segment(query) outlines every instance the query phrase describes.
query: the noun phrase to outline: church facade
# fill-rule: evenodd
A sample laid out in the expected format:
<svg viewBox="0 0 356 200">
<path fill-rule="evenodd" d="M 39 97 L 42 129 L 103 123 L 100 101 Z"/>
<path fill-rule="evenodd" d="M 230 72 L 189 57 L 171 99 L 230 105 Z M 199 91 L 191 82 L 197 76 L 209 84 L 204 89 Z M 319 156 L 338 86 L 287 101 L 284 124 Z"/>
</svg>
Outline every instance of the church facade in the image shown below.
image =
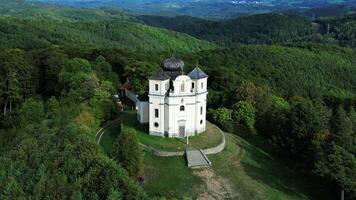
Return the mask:
<svg viewBox="0 0 356 200">
<path fill-rule="evenodd" d="M 149 131 L 150 135 L 164 136 L 169 137 L 185 137 L 195 135 L 205 131 L 206 127 L 206 118 L 207 88 L 207 81 L 208 77 L 202 70 L 197 67 L 188 74 L 184 74 L 184 61 L 172 57 L 163 61 L 161 68 L 153 76 L 149 78 L 149 103 L 148 107 Z"/>
</svg>

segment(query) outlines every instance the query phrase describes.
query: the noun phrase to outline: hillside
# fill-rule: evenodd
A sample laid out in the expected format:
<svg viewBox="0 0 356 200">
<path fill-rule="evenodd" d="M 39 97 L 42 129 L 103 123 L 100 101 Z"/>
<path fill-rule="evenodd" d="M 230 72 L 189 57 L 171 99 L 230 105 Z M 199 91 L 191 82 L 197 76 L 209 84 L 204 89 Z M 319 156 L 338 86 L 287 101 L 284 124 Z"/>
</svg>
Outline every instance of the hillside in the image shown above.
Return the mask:
<svg viewBox="0 0 356 200">
<path fill-rule="evenodd" d="M 31 0 L 42 2 L 71 6 L 83 8 L 84 7 L 88 8 L 109 7 L 117 7 L 122 9 L 126 9 L 138 14 L 161 15 L 169 16 L 182 15 L 186 15 L 205 18 L 216 18 L 223 19 L 262 13 L 276 12 L 287 9 L 304 9 L 320 7 L 326 7 L 336 5 L 345 5 L 356 6 L 355 2 L 351 0 L 337 0 L 339 1 L 331 0 L 306 1 L 300 0 L 238 0 L 234 1 L 228 0 L 205 0 L 201 1 L 191 0 L 133 0 L 128 1 L 124 0 L 96 0 L 92 1 L 82 0 Z"/>
<path fill-rule="evenodd" d="M 71 21 L 91 21 L 114 20 L 129 20 L 133 18 L 130 14 L 118 9 L 103 8 L 93 9 L 84 9 L 68 7 L 57 5 L 34 2 L 28 2 L 23 0 L 11 1 L 4 0 L 0 0 L 0 16 L 15 16 L 23 18 L 30 18 L 34 19 L 43 18 L 49 20 L 57 20 L 64 21 L 62 20 Z"/>
<path fill-rule="evenodd" d="M 346 15 L 337 17 L 333 17 L 323 18 L 316 21 L 322 25 L 323 31 L 326 35 L 334 38 L 339 41 L 340 44 L 344 46 L 355 47 L 356 47 L 356 14 L 348 14 L 350 15 Z"/>
<path fill-rule="evenodd" d="M 305 174 L 288 169 L 282 162 L 274 157 L 262 146 L 258 144 L 258 137 L 249 137 L 249 141 L 235 134 L 226 133 L 226 145 L 225 150 L 217 154 L 208 156 L 212 163 L 212 168 L 196 169 L 192 170 L 187 168 L 185 160 L 182 156 L 170 157 L 158 157 L 150 153 L 144 152 L 144 166 L 143 178 L 145 179 L 143 187 L 148 194 L 152 197 L 156 196 L 168 198 L 189 197 L 193 199 L 264 199 L 268 200 L 281 199 L 291 199 L 295 200 L 310 199 L 332 199 L 329 192 L 322 192 L 322 187 L 328 186 L 319 180 L 313 180 Z M 131 110 L 121 113 L 122 120 L 115 123 L 111 126 L 107 128 L 102 137 L 101 146 L 109 156 L 114 147 L 114 138 L 118 137 L 118 131 L 120 124 L 134 131 L 139 135 L 148 127 L 137 122 L 134 113 L 130 114 Z M 210 132 L 220 131 L 212 126 L 208 126 L 207 131 L 198 136 L 191 137 L 189 147 L 193 147 L 192 140 L 201 145 L 206 145 L 199 139 L 204 138 L 209 139 L 206 135 Z M 146 136 L 147 138 L 154 139 L 161 142 L 161 149 L 164 144 L 171 144 L 175 142 L 175 147 L 186 145 L 180 139 L 174 139 L 170 141 L 165 138 L 157 138 L 150 136 Z M 315 188 L 313 184 L 319 184 Z M 148 141 L 140 140 L 143 143 Z M 152 142 L 150 145 L 154 146 Z"/>
<path fill-rule="evenodd" d="M 151 16 L 141 16 L 137 18 L 147 25 L 165 28 L 179 32 L 183 32 L 204 40 L 213 41 L 227 45 L 230 45 L 234 43 L 250 43 L 254 44 L 259 43 L 267 43 L 265 44 L 292 41 L 311 35 L 312 31 L 311 23 L 305 18 L 299 16 L 283 14 L 262 14 L 245 17 L 243 17 L 222 21 L 212 21 L 186 16 L 169 17 Z"/>
<path fill-rule="evenodd" d="M 193 63 L 196 59 L 207 74 L 211 74 L 209 80 L 211 89 L 221 92 L 222 91 L 227 95 L 226 100 L 230 102 L 231 91 L 234 91 L 239 82 L 246 80 L 250 81 L 256 84 L 266 86 L 272 89 L 273 93 L 286 97 L 295 95 L 299 95 L 307 97 L 326 96 L 336 96 L 342 98 L 355 97 L 356 73 L 356 54 L 355 50 L 324 45 L 302 45 L 300 47 L 288 47 L 261 45 L 241 45 L 230 49 L 206 51 L 200 52 L 194 55 L 187 56 L 186 61 Z"/>
<path fill-rule="evenodd" d="M 72 22 L 52 20 L 40 20 L 16 18 L 0 18 L 0 42 L 1 48 L 12 48 L 16 47 L 25 49 L 42 47 L 54 45 L 72 48 L 114 48 L 135 50 L 160 51 L 183 51 L 190 52 L 197 51 L 214 47 L 214 45 L 208 42 L 202 41 L 188 35 L 135 23 L 122 21 L 88 22 Z"/>
</svg>

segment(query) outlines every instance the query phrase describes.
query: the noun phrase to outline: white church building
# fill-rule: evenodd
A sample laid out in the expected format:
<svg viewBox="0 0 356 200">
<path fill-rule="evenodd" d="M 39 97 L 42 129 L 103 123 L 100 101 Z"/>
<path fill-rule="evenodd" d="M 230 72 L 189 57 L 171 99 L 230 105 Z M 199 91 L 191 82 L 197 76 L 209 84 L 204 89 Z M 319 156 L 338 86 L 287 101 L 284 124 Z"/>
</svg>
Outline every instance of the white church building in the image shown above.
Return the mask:
<svg viewBox="0 0 356 200">
<path fill-rule="evenodd" d="M 185 75 L 183 70 L 184 66 L 184 62 L 173 57 L 168 59 L 164 60 L 161 67 L 154 75 L 149 78 L 148 102 L 137 101 L 138 119 L 141 123 L 149 123 L 149 134 L 153 135 L 171 137 L 183 137 L 195 135 L 205 131 L 206 127 L 206 116 L 207 90 L 207 82 L 208 76 L 202 70 L 197 67 L 187 75 Z"/>
</svg>

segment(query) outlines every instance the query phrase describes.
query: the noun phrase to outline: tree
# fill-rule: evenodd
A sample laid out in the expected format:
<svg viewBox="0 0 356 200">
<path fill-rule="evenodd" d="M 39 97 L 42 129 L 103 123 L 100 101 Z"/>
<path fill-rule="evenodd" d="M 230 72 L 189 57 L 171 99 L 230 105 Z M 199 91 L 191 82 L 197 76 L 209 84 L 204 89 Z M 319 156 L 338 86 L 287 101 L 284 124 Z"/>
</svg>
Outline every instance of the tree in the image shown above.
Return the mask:
<svg viewBox="0 0 356 200">
<path fill-rule="evenodd" d="M 128 130 L 120 133 L 117 140 L 115 149 L 114 150 L 114 157 L 128 172 L 131 176 L 134 176 L 138 174 L 142 166 L 142 156 L 138 142 L 138 140 L 135 134 L 132 130 Z"/>
<path fill-rule="evenodd" d="M 294 97 L 291 101 L 291 109 L 287 112 L 285 121 L 282 128 L 276 137 L 280 147 L 284 148 L 289 155 L 299 159 L 300 162 L 307 164 L 313 164 L 315 161 L 315 157 L 317 148 L 316 143 L 320 143 L 315 140 L 321 137 L 318 137 L 324 133 L 327 128 L 330 115 L 329 110 L 324 106 L 320 104 L 316 104 L 314 105 L 312 101 L 299 97 Z"/>
<path fill-rule="evenodd" d="M 280 133 L 283 132 L 283 124 L 285 124 L 286 118 L 286 113 L 290 111 L 290 106 L 288 102 L 284 99 L 281 97 L 275 96 L 271 96 L 271 104 L 264 113 L 259 114 L 261 115 L 256 116 L 256 122 L 255 126 L 259 134 L 264 136 L 271 140 L 273 144 L 273 139 L 276 133 Z"/>
<path fill-rule="evenodd" d="M 4 96 L 3 97 L 5 100 L 3 112 L 6 117 L 8 106 L 9 108 L 10 115 L 12 112 L 13 104 L 14 102 L 18 102 L 21 98 L 20 91 L 20 85 L 15 72 L 10 72 L 5 80 L 4 92 Z"/>
<path fill-rule="evenodd" d="M 233 112 L 232 113 L 232 119 L 237 120 L 237 122 L 250 129 L 250 130 L 254 130 L 255 118 L 255 109 L 249 102 L 245 101 L 239 101 L 239 102 L 233 105 L 232 108 Z"/>
<path fill-rule="evenodd" d="M 113 72 L 111 64 L 108 62 L 106 60 L 103 56 L 99 55 L 95 60 L 92 65 L 93 69 L 96 73 L 99 79 L 102 80 L 110 81 L 116 89 L 119 83 L 119 79 L 116 73 L 114 72 Z"/>
<path fill-rule="evenodd" d="M 212 118 L 213 120 L 214 121 L 220 124 L 224 123 L 225 122 L 230 121 L 232 120 L 231 115 L 232 111 L 229 109 L 222 107 L 221 108 L 215 109 L 208 109 L 208 116 Z"/>
<path fill-rule="evenodd" d="M 110 118 L 112 109 L 113 107 L 112 95 L 114 92 L 111 82 L 105 81 L 101 81 L 99 87 L 97 87 L 94 91 L 94 96 L 90 99 L 89 104 L 93 110 L 94 113 L 97 119 L 101 120 L 108 119 Z"/>
<path fill-rule="evenodd" d="M 356 151 L 356 139 L 353 137 L 352 122 L 350 118 L 342 107 L 339 107 L 336 112 L 336 113 L 332 119 L 331 126 L 331 134 L 328 139 L 323 145 L 323 147 L 319 153 L 319 158 L 316 163 L 316 172 L 322 176 L 328 177 L 332 181 L 336 183 L 341 189 L 341 195 L 343 199 L 344 194 L 344 190 L 346 190 L 351 199 L 356 197 L 356 170 L 356 157 L 355 159 Z"/>
<path fill-rule="evenodd" d="M 355 148 L 353 145 L 354 140 L 352 136 L 353 134 L 353 125 L 352 120 L 347 114 L 345 110 L 340 106 L 337 110 L 331 121 L 331 128 L 332 134 L 330 139 L 336 144 L 344 148 L 349 151 L 351 151 Z"/>
<path fill-rule="evenodd" d="M 141 94 L 144 93 L 147 87 L 148 83 L 148 79 L 154 72 L 156 68 L 151 64 L 146 62 L 138 61 L 136 61 L 125 66 L 125 75 L 129 80 L 132 86 L 133 86 L 137 93 Z"/>
<path fill-rule="evenodd" d="M 18 112 L 19 118 L 19 124 L 21 127 L 25 127 L 29 125 L 34 126 L 35 126 L 41 123 L 45 116 L 43 103 L 32 98 L 30 98 L 25 101 L 22 106 L 19 110 Z"/>
<path fill-rule="evenodd" d="M 95 88 L 99 87 L 99 80 L 96 76 L 92 69 L 90 64 L 87 60 L 78 58 L 73 59 L 69 60 L 59 74 L 60 80 L 64 84 L 64 89 L 63 93 L 65 94 L 75 101 L 79 102 L 83 102 L 90 99 L 94 94 Z"/>
<path fill-rule="evenodd" d="M 33 66 L 29 64 L 24 51 L 19 49 L 10 49 L 0 53 L 0 75 L 13 75 L 15 74 L 20 86 L 21 90 L 21 94 L 24 98 L 30 96 L 34 94 L 38 85 L 37 70 Z"/>
<path fill-rule="evenodd" d="M 54 97 L 52 97 L 48 99 L 46 103 L 46 112 L 47 116 L 51 119 L 53 119 L 59 116 L 60 114 L 60 109 L 61 109 L 59 101 Z"/>
</svg>

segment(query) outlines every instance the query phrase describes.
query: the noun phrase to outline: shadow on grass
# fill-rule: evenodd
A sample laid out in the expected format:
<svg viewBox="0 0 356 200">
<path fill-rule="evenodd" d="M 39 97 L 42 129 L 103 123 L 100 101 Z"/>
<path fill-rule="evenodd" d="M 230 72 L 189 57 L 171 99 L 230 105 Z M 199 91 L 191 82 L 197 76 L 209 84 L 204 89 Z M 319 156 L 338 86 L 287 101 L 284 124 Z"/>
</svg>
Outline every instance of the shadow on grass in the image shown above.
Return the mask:
<svg viewBox="0 0 356 200">
<path fill-rule="evenodd" d="M 259 182 L 261 182 L 276 190 L 280 191 L 286 194 L 300 198 L 307 199 L 332 199 L 332 195 L 330 195 L 330 190 L 328 190 L 329 186 L 321 179 L 310 174 L 303 173 L 297 170 L 291 170 L 281 162 L 273 158 L 270 154 L 266 153 L 263 149 L 260 149 L 258 144 L 260 141 L 256 143 L 252 143 L 250 137 L 250 141 L 241 141 L 237 144 L 246 151 L 247 157 L 250 159 L 242 159 L 240 163 L 247 175 Z"/>
</svg>

